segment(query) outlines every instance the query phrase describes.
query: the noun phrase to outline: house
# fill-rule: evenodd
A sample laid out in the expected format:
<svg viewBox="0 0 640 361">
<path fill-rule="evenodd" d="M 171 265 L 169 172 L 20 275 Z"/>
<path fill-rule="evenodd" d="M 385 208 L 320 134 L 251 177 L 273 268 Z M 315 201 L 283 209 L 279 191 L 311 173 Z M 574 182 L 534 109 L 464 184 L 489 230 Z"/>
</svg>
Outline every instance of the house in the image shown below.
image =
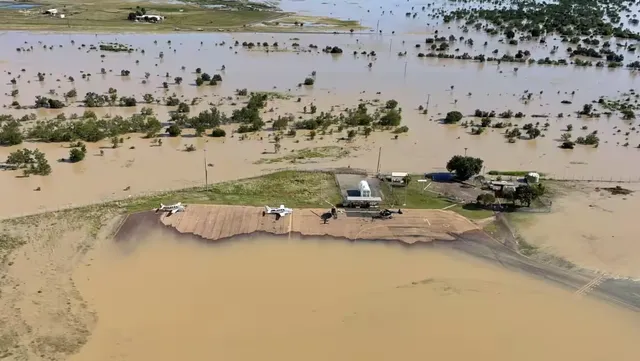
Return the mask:
<svg viewBox="0 0 640 361">
<path fill-rule="evenodd" d="M 58 14 L 58 10 L 56 9 L 49 9 L 44 11 L 44 14 L 49 15 L 56 15 Z"/>
<path fill-rule="evenodd" d="M 146 15 L 136 16 L 136 21 L 155 22 L 153 23 L 159 22 L 165 20 L 165 18 L 164 16 L 156 15 L 152 15 L 144 14 Z"/>
</svg>

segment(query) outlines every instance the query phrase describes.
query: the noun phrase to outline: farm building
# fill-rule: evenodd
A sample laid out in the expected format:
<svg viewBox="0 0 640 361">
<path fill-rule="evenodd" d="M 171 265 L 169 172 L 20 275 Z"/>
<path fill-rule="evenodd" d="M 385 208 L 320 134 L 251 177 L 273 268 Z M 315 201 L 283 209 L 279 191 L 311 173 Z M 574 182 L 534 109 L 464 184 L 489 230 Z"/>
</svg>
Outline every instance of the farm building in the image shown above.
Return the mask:
<svg viewBox="0 0 640 361">
<path fill-rule="evenodd" d="M 43 13 L 47 15 L 56 15 L 58 14 L 58 10 L 56 9 L 47 9 L 49 10 L 45 10 Z"/>
<path fill-rule="evenodd" d="M 144 14 L 146 15 L 136 16 L 136 21 L 155 22 L 159 22 L 165 20 L 165 18 L 164 16 L 156 15 L 150 15 Z"/>
</svg>

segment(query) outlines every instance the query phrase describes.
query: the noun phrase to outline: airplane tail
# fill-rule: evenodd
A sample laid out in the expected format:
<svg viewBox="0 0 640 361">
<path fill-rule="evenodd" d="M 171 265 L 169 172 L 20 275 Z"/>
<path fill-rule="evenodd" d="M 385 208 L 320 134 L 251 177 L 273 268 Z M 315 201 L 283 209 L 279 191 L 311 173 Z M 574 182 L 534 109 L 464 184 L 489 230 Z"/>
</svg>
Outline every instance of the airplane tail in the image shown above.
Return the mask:
<svg viewBox="0 0 640 361">
<path fill-rule="evenodd" d="M 160 206 L 160 208 L 164 208 L 165 206 L 165 205 L 161 203 Z"/>
<path fill-rule="evenodd" d="M 266 213 L 270 213 L 271 212 L 271 208 L 269 206 L 265 206 Z"/>
</svg>

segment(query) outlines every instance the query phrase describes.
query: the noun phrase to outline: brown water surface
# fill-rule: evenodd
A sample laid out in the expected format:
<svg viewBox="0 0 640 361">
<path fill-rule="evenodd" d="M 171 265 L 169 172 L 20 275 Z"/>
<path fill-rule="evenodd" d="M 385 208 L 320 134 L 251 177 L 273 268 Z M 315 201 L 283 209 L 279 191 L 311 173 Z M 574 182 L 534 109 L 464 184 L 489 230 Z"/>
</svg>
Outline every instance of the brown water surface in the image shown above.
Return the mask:
<svg viewBox="0 0 640 361">
<path fill-rule="evenodd" d="M 459 360 L 637 360 L 640 354 L 636 346 L 640 335 L 640 320 L 635 314 L 587 299 L 530 278 L 442 250 L 401 247 L 397 245 L 318 240 L 255 239 L 211 245 L 152 235 L 134 244 L 107 243 L 89 252 L 90 264 L 76 270 L 74 278 L 83 296 L 97 312 L 99 321 L 89 342 L 72 360 L 198 360 L 213 359 L 236 360 L 276 359 L 283 360 L 415 360 L 436 359 Z"/>
</svg>

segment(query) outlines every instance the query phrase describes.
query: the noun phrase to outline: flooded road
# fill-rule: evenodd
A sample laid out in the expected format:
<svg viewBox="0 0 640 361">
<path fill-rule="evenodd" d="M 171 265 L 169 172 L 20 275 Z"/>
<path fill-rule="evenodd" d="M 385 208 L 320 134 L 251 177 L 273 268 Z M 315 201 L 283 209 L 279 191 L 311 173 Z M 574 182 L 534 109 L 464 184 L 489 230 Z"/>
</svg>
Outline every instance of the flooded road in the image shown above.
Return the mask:
<svg viewBox="0 0 640 361">
<path fill-rule="evenodd" d="M 83 297 L 97 313 L 98 323 L 89 341 L 72 360 L 161 360 L 222 358 L 232 360 L 253 360 L 267 356 L 287 360 L 351 360 L 356 359 L 387 360 L 398 357 L 411 360 L 433 357 L 454 360 L 538 360 L 544 358 L 594 360 L 608 359 L 615 355 L 616 360 L 636 360 L 640 354 L 635 346 L 640 333 L 640 321 L 635 314 L 587 299 L 538 281 L 448 251 L 404 247 L 393 245 L 316 240 L 289 240 L 264 238 L 207 245 L 190 240 L 151 235 L 134 243 L 104 243 L 87 254 L 91 265 L 82 266 L 75 272 L 74 279 Z"/>
</svg>

